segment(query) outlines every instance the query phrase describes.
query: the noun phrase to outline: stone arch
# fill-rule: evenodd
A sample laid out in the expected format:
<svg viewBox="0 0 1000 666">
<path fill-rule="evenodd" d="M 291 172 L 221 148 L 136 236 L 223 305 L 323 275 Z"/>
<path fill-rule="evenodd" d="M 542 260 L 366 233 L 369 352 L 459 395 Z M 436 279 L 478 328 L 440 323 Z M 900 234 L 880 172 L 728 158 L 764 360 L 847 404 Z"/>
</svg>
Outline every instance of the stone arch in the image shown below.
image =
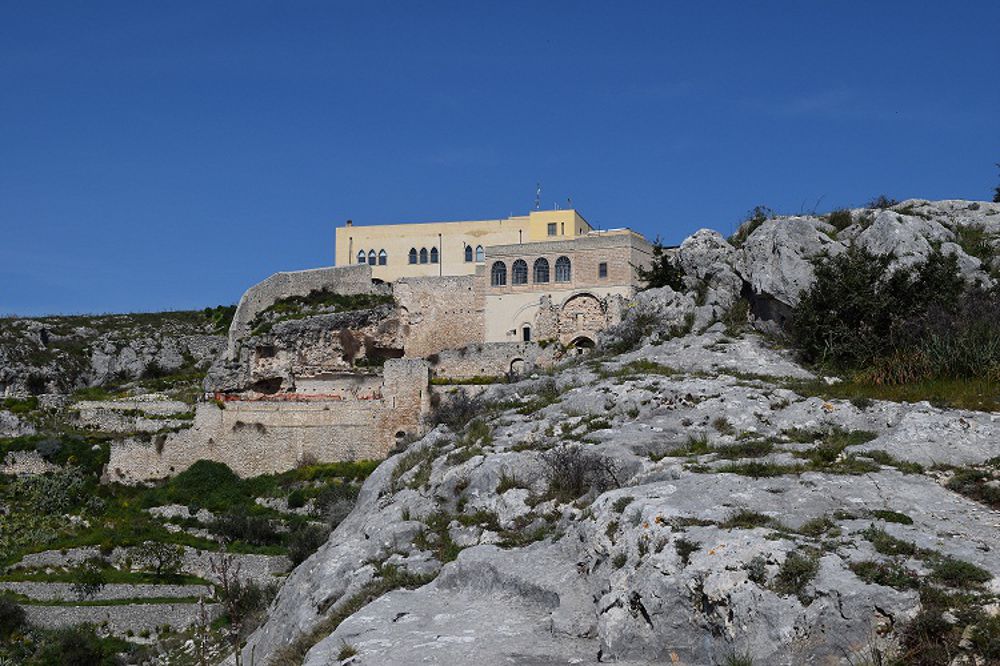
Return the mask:
<svg viewBox="0 0 1000 666">
<path fill-rule="evenodd" d="M 510 377 L 517 377 L 523 375 L 526 369 L 526 364 L 524 358 L 516 358 L 510 361 L 509 371 Z"/>
<path fill-rule="evenodd" d="M 607 324 L 607 315 L 604 301 L 590 292 L 580 292 L 565 299 L 558 311 L 558 328 L 559 338 L 564 344 L 578 338 L 585 337 L 592 341 L 596 339 L 597 333 L 605 328 Z"/>
<path fill-rule="evenodd" d="M 570 341 L 569 346 L 582 350 L 586 350 L 593 349 L 596 345 L 595 341 L 590 337 L 586 335 L 581 335 L 574 338 Z"/>
</svg>

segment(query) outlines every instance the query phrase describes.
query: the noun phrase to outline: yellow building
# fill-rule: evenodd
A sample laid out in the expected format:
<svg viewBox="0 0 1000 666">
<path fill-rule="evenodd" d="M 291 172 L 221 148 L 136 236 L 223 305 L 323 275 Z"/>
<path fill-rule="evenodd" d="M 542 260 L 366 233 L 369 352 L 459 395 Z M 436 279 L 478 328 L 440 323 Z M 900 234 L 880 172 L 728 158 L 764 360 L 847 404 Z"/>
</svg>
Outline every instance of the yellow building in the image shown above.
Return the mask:
<svg viewBox="0 0 1000 666">
<path fill-rule="evenodd" d="M 354 264 L 370 264 L 374 278 L 389 282 L 406 277 L 474 275 L 477 266 L 484 266 L 489 246 L 507 245 L 576 239 L 592 231 L 590 224 L 573 209 L 546 211 L 534 211 L 527 215 L 492 220 L 357 226 L 348 221 L 345 225 L 336 229 L 335 263 L 339 266 Z"/>
</svg>

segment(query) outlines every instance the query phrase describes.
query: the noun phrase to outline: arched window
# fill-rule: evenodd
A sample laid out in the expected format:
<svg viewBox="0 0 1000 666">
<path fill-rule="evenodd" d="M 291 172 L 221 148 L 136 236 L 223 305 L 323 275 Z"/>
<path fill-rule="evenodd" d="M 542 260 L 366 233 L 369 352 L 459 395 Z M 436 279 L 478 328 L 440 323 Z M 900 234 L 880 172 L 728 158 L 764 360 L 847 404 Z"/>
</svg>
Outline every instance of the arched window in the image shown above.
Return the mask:
<svg viewBox="0 0 1000 666">
<path fill-rule="evenodd" d="M 411 248 L 408 254 L 408 264 L 417 264 L 417 251 L 415 248 Z"/>
<path fill-rule="evenodd" d="M 465 262 L 472 262 L 473 258 L 473 249 L 471 245 L 466 245 L 464 250 Z"/>
<path fill-rule="evenodd" d="M 548 283 L 550 277 L 549 272 L 550 266 L 548 260 L 544 258 L 539 258 L 535 260 L 533 267 L 533 281 L 536 283 Z"/>
<path fill-rule="evenodd" d="M 492 265 L 491 272 L 491 286 L 505 286 L 507 282 L 507 269 L 505 264 L 501 261 L 497 261 Z"/>
<path fill-rule="evenodd" d="M 374 250 L 370 250 L 368 254 L 368 263 L 371 265 L 376 265 L 377 257 L 376 253 Z"/>
<path fill-rule="evenodd" d="M 365 264 L 366 262 L 366 254 L 364 250 L 359 250 L 357 257 L 357 263 L 360 264 Z"/>
<path fill-rule="evenodd" d="M 385 250 L 381 249 L 378 256 L 378 265 L 387 265 L 387 254 Z"/>
<path fill-rule="evenodd" d="M 571 263 L 569 258 L 565 256 L 561 256 L 556 260 L 555 267 L 555 282 L 567 282 L 571 281 Z"/>
<path fill-rule="evenodd" d="M 475 258 L 476 262 L 483 262 L 485 259 L 484 251 L 483 247 L 480 245 L 476 247 L 475 254 Z"/>
<path fill-rule="evenodd" d="M 528 283 L 528 270 L 526 262 L 524 260 L 518 259 L 512 264 L 512 277 L 511 281 L 512 285 L 520 285 Z"/>
<path fill-rule="evenodd" d="M 420 259 L 420 264 L 424 264 L 428 263 L 428 252 L 426 248 L 421 248 L 419 253 Z"/>
<path fill-rule="evenodd" d="M 432 247 L 430 251 L 430 263 L 435 264 L 439 263 L 439 252 L 437 247 Z"/>
</svg>

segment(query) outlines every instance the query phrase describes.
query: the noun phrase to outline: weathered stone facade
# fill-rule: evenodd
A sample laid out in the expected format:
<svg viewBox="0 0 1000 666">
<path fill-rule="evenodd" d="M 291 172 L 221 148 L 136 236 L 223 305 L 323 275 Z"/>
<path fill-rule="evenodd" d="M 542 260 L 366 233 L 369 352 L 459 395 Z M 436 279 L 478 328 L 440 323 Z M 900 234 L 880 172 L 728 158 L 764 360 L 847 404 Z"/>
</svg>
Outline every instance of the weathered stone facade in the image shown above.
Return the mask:
<svg viewBox="0 0 1000 666">
<path fill-rule="evenodd" d="M 432 377 L 443 379 L 466 379 L 476 377 L 502 377 L 508 375 L 518 376 L 535 370 L 551 367 L 563 356 L 562 350 L 553 345 L 543 347 L 537 343 L 528 342 L 524 343 L 484 343 L 443 351 L 430 357 Z"/>
<path fill-rule="evenodd" d="M 218 404 L 211 402 L 199 403 L 192 427 L 176 433 L 156 435 L 147 440 L 130 439 L 113 446 L 106 474 L 108 480 L 131 483 L 166 477 L 182 471 L 201 458 L 223 462 L 243 477 L 288 470 L 307 461 L 326 462 L 344 460 L 383 458 L 402 435 L 420 433 L 430 407 L 428 391 L 428 366 L 424 360 L 393 359 L 386 362 L 380 384 L 374 384 L 375 376 L 332 379 L 328 388 L 315 387 L 317 393 L 279 396 L 233 396 Z"/>
<path fill-rule="evenodd" d="M 447 349 L 457 349 L 483 341 L 484 325 L 484 295 L 477 276 L 460 276 L 425 278 L 404 278 L 393 284 L 393 293 L 401 312 L 400 318 L 405 322 L 404 333 L 406 355 L 410 357 L 425 357 Z"/>
</svg>

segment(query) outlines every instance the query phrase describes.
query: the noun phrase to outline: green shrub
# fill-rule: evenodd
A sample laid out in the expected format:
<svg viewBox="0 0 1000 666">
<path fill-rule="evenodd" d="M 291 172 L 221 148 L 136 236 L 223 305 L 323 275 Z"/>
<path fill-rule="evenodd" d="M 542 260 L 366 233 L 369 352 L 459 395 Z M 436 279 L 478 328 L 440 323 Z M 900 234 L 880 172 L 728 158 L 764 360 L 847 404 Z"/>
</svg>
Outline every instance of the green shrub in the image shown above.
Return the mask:
<svg viewBox="0 0 1000 666">
<path fill-rule="evenodd" d="M 887 375 L 875 374 L 871 378 L 875 383 L 890 382 L 897 378 L 911 380 L 929 376 L 942 355 L 954 355 L 967 349 L 939 349 L 928 347 L 932 343 L 940 346 L 956 336 L 949 335 L 943 322 L 952 322 L 964 288 L 954 255 L 946 256 L 939 251 L 932 252 L 924 262 L 912 268 L 889 272 L 890 257 L 874 255 L 859 246 L 853 246 L 846 251 L 819 261 L 815 266 L 816 279 L 792 314 L 791 340 L 806 361 L 832 367 L 837 370 L 882 369 Z M 947 335 L 928 336 L 933 330 Z M 996 357 L 1000 359 L 999 344 Z"/>
<path fill-rule="evenodd" d="M 210 527 L 213 532 L 227 539 L 260 546 L 277 544 L 281 540 L 280 536 L 269 518 L 261 515 L 255 515 L 243 507 L 238 507 L 217 517 Z"/>
<path fill-rule="evenodd" d="M 306 502 L 305 492 L 301 489 L 296 489 L 289 494 L 287 500 L 287 505 L 289 509 L 295 509 L 302 508 Z"/>
<path fill-rule="evenodd" d="M 325 543 L 329 535 L 329 530 L 316 526 L 305 526 L 295 530 L 289 534 L 287 542 L 288 555 L 294 566 L 300 564 Z"/>
<path fill-rule="evenodd" d="M 772 585 L 775 592 L 782 595 L 797 595 L 802 601 L 805 586 L 818 574 L 819 564 L 818 558 L 811 555 L 804 555 L 794 552 L 788 555 L 780 567 Z"/>
<path fill-rule="evenodd" d="M 851 211 L 846 209 L 838 209 L 831 212 L 827 217 L 827 222 L 833 226 L 840 232 L 853 224 L 853 219 Z"/>
<path fill-rule="evenodd" d="M 775 212 L 766 206 L 757 205 L 753 210 L 748 213 L 746 218 L 735 233 L 729 238 L 729 242 L 736 247 L 742 247 L 751 234 L 766 221 L 775 216 Z"/>
<path fill-rule="evenodd" d="M 21 606 L 9 598 L 4 596 L 0 596 L 0 640 L 6 640 L 27 627 L 27 622 L 25 612 Z"/>
<path fill-rule="evenodd" d="M 636 267 L 639 280 L 645 283 L 646 289 L 665 287 L 669 287 L 675 291 L 684 291 L 684 272 L 673 257 L 667 253 L 666 248 L 658 237 L 652 247 L 652 257 L 649 269 L 642 266 Z"/>
<path fill-rule="evenodd" d="M 199 506 L 214 511 L 224 511 L 229 508 L 244 503 L 248 500 L 248 496 L 239 477 L 225 464 L 207 460 L 199 460 L 169 481 L 165 489 L 166 496 L 169 501 L 187 506 Z"/>
</svg>

